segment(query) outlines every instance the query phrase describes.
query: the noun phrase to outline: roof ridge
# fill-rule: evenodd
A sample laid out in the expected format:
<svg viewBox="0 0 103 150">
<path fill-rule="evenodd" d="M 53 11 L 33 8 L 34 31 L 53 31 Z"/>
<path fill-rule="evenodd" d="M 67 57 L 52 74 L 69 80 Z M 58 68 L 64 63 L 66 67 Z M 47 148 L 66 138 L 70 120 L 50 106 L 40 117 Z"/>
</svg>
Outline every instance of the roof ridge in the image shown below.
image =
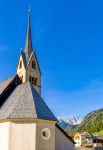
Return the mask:
<svg viewBox="0 0 103 150">
<path fill-rule="evenodd" d="M 28 80 L 32 93 L 31 91 L 32 95 L 32 97 L 34 100 L 33 93 L 33 91 L 32 86 L 33 86 Z M 36 111 L 35 110 L 36 116 L 37 117 L 38 117 L 36 112 L 37 110 L 35 106 L 36 106 L 35 104 L 34 106 L 35 102 L 33 99 L 33 103 L 34 107 Z"/>
<path fill-rule="evenodd" d="M 30 56 L 27 63 L 27 67 L 28 67 L 31 60 L 34 53 L 32 52 L 30 55 Z"/>
<path fill-rule="evenodd" d="M 7 80 L 11 78 L 14 78 L 17 74 L 15 72 L 15 75 L 13 75 L 2 80 L 0 80 L 0 82 L 6 81 Z"/>
<path fill-rule="evenodd" d="M 57 119 L 49 107 L 43 99 L 36 90 L 35 87 L 31 84 L 32 96 L 33 94 L 35 88 L 35 90 L 35 94 L 39 97 L 40 96 L 42 101 L 40 102 L 43 102 L 49 111 L 48 113 L 52 114 L 52 115 L 55 119 L 56 121 Z M 34 101 L 35 105 L 36 107 L 37 105 L 36 100 Z M 39 114 L 38 116 L 39 113 L 37 113 L 37 117 L 39 118 Z M 36 113 L 38 111 L 37 107 L 36 109 Z M 33 90 L 33 88 L 34 88 L 34 89 Z M 34 96 L 33 97 L 34 99 Z M 38 100 L 38 102 L 39 102 L 39 101 Z M 41 108 L 41 107 L 40 106 L 40 108 Z M 41 119 L 42 119 L 42 118 L 41 117 Z"/>
<path fill-rule="evenodd" d="M 32 53 L 31 53 L 27 63 L 27 67 L 28 67 L 33 56 L 33 53 L 36 60 L 37 65 L 41 75 L 41 72 L 38 60 L 36 54 L 37 53 L 33 50 L 35 49 L 33 49 Z"/>
<path fill-rule="evenodd" d="M 17 75 L 16 73 L 14 76 L 10 77 L 5 80 L 2 80 L 0 83 L 0 96 L 4 91 L 15 79 Z"/>
<path fill-rule="evenodd" d="M 1 107 L 0 112 L 2 108 L 5 104 L 6 103 L 7 103 L 10 96 L 14 94 L 12 92 L 7 99 L 7 101 L 5 101 L 3 105 Z M 9 112 L 8 119 L 10 115 L 12 110 L 13 110 L 15 106 L 15 102 L 13 108 L 12 107 L 8 107 L 11 109 L 9 109 L 10 113 Z M 14 89 L 14 91 L 18 90 L 18 89 L 20 85 L 18 85 L 17 88 Z M 17 100 L 15 100 L 17 104 L 18 97 Z M 19 97 L 20 99 L 20 94 Z"/>
<path fill-rule="evenodd" d="M 31 93 L 32 97 L 34 100 L 32 88 L 32 84 L 28 81 L 30 87 L 32 92 Z M 36 117 L 38 117 L 36 112 L 37 111 L 35 105 L 34 106 L 35 101 L 33 100 L 33 105 L 36 111 L 35 111 Z"/>
</svg>

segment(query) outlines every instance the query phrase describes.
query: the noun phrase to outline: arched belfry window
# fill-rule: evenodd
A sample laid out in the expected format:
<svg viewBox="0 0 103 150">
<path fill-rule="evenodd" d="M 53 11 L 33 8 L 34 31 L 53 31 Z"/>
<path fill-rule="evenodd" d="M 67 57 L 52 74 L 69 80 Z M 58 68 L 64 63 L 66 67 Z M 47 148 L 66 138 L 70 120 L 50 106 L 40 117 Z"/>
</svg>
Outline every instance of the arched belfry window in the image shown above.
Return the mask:
<svg viewBox="0 0 103 150">
<path fill-rule="evenodd" d="M 36 65 L 35 61 L 32 61 L 32 68 L 35 69 L 36 69 Z"/>
<path fill-rule="evenodd" d="M 37 85 L 37 78 L 31 76 L 30 75 L 29 80 L 33 85 Z"/>
<path fill-rule="evenodd" d="M 35 85 L 35 79 L 36 78 L 32 77 L 32 84 Z"/>
<path fill-rule="evenodd" d="M 30 75 L 29 80 L 32 84 L 32 77 Z"/>
<path fill-rule="evenodd" d="M 22 61 L 20 61 L 19 64 L 19 69 L 23 68 L 22 67 Z"/>
<path fill-rule="evenodd" d="M 37 78 L 35 78 L 34 84 L 37 85 Z"/>
</svg>

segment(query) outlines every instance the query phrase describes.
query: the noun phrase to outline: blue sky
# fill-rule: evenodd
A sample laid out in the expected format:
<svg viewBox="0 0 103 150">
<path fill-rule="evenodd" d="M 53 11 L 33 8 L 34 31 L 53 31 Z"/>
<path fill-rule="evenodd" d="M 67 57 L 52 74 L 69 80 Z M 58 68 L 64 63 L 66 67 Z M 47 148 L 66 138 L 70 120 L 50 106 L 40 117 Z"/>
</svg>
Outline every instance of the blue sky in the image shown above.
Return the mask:
<svg viewBox="0 0 103 150">
<path fill-rule="evenodd" d="M 42 73 L 42 95 L 45 100 L 50 107 L 57 116 L 61 116 L 76 115 L 83 117 L 89 112 L 93 110 L 98 109 L 103 107 L 103 1 L 101 0 L 49 0 L 31 0 L 31 20 L 32 34 L 33 46 L 37 54 L 41 69 Z M 0 80 L 4 79 L 14 74 L 16 70 L 20 49 L 20 48 L 24 48 L 26 35 L 27 25 L 27 18 L 28 0 L 9 0 L 0 0 Z"/>
</svg>

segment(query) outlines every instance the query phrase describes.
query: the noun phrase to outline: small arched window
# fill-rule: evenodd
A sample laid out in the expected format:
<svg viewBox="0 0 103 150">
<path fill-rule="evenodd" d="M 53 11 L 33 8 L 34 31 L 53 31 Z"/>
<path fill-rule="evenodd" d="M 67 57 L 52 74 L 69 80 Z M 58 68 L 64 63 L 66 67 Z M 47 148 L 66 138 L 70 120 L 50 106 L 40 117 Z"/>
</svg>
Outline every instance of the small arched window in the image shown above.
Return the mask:
<svg viewBox="0 0 103 150">
<path fill-rule="evenodd" d="M 35 61 L 32 61 L 32 68 L 35 69 L 36 69 L 36 65 Z"/>
<path fill-rule="evenodd" d="M 33 85 L 37 85 L 37 78 L 31 76 L 30 75 L 29 80 Z"/>
<path fill-rule="evenodd" d="M 37 85 L 37 78 L 32 77 L 31 76 L 30 81 L 33 85 Z"/>
<path fill-rule="evenodd" d="M 22 61 L 20 61 L 19 64 L 19 69 L 23 68 L 22 67 Z"/>
</svg>

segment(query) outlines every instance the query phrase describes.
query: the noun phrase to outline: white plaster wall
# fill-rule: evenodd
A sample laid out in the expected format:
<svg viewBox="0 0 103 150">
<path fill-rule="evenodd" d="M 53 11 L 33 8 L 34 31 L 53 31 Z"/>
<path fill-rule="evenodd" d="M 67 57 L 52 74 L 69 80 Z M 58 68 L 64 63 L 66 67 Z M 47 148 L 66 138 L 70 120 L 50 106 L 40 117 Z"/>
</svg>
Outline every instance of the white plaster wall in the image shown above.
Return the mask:
<svg viewBox="0 0 103 150">
<path fill-rule="evenodd" d="M 0 150 L 8 150 L 9 144 L 9 129 L 10 123 L 8 122 L 4 123 L 0 123 Z"/>
<path fill-rule="evenodd" d="M 51 123 L 38 122 L 36 123 L 22 123 L 24 122 L 16 123 L 12 123 L 6 122 L 4 123 L 0 123 L 0 150 L 73 150 L 74 148 L 74 146 L 72 142 L 56 127 L 55 128 L 55 124 Z M 41 132 L 43 128 L 48 128 L 51 132 L 51 136 L 49 140 L 44 140 L 41 136 Z"/>
<path fill-rule="evenodd" d="M 11 123 L 10 127 L 10 131 L 9 135 L 10 133 L 9 138 L 10 136 L 9 141 L 10 139 L 9 144 L 9 149 L 7 150 L 36 150 L 35 145 L 36 147 L 36 124 L 34 123 Z"/>
<path fill-rule="evenodd" d="M 55 128 L 56 134 L 55 132 L 56 136 L 55 139 L 56 142 L 55 145 L 56 143 L 55 147 L 56 145 L 55 150 L 74 150 L 74 146 L 72 142 L 60 131 L 56 126 Z"/>
<path fill-rule="evenodd" d="M 37 123 L 36 130 L 36 150 L 55 150 L 55 124 L 44 123 L 40 122 L 42 123 Z M 41 136 L 41 132 L 43 128 L 48 128 L 50 130 L 51 134 L 51 135 L 49 140 L 44 140 Z"/>
</svg>

